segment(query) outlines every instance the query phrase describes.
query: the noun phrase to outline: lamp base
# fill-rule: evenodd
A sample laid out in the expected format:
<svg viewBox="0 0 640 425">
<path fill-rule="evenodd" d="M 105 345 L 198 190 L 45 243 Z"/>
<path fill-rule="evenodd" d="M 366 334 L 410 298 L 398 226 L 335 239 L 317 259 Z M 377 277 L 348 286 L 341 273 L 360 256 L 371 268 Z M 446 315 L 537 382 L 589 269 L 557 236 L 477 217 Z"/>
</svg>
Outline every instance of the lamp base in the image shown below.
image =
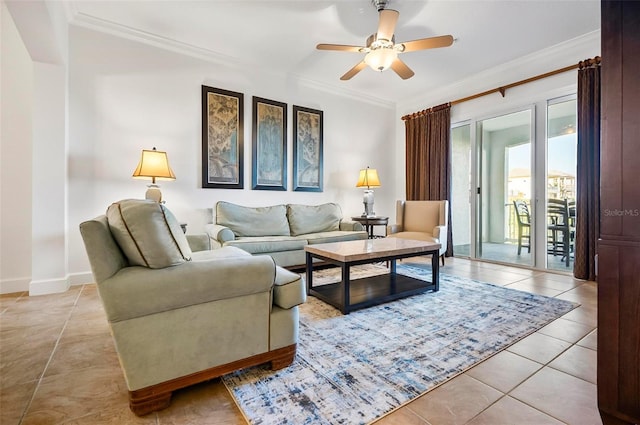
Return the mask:
<svg viewBox="0 0 640 425">
<path fill-rule="evenodd" d="M 158 185 L 154 184 L 148 185 L 148 189 L 145 194 L 145 198 L 160 203 L 162 202 L 162 195 Z"/>
<path fill-rule="evenodd" d="M 364 211 L 362 215 L 362 217 L 375 217 L 375 212 L 373 211 L 374 199 L 373 190 L 369 189 L 365 189 L 364 192 L 363 205 L 364 203 Z"/>
</svg>

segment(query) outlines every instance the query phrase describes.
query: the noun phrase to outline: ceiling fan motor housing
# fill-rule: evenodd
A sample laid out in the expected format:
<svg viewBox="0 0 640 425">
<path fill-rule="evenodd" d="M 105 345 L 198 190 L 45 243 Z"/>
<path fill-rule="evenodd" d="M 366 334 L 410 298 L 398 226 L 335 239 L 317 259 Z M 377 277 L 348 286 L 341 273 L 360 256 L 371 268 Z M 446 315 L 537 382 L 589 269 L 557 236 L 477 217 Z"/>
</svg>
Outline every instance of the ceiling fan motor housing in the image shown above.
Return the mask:
<svg viewBox="0 0 640 425">
<path fill-rule="evenodd" d="M 388 0 L 371 0 L 372 3 L 376 8 L 378 12 L 385 9 L 387 4 L 388 4 Z"/>
</svg>

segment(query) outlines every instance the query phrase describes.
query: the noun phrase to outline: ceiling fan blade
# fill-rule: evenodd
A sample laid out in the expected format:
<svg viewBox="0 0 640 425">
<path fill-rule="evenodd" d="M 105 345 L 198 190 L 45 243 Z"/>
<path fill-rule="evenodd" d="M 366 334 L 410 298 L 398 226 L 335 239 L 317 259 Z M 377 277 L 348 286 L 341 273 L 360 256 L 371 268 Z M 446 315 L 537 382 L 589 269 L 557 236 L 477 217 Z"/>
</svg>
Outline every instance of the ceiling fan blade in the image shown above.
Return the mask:
<svg viewBox="0 0 640 425">
<path fill-rule="evenodd" d="M 391 41 L 394 34 L 395 29 L 399 16 L 399 12 L 394 10 L 388 9 L 384 9 L 379 12 L 379 23 L 377 33 L 377 39 L 383 39 Z"/>
<path fill-rule="evenodd" d="M 359 52 L 363 48 L 360 46 L 345 45 L 335 44 L 319 44 L 315 47 L 319 50 L 345 51 L 350 52 Z"/>
<path fill-rule="evenodd" d="M 404 48 L 403 52 L 408 52 L 427 49 L 438 48 L 443 47 L 447 47 L 453 44 L 454 38 L 450 35 L 444 35 L 446 36 L 441 36 L 419 39 L 397 44 L 403 44 Z"/>
<path fill-rule="evenodd" d="M 340 78 L 341 80 L 345 81 L 350 79 L 358 73 L 367 66 L 365 62 L 363 61 L 356 65 L 352 68 Z"/>
<path fill-rule="evenodd" d="M 411 78 L 414 74 L 414 72 L 402 61 L 398 58 L 397 57 L 391 65 L 391 68 L 404 80 Z"/>
</svg>

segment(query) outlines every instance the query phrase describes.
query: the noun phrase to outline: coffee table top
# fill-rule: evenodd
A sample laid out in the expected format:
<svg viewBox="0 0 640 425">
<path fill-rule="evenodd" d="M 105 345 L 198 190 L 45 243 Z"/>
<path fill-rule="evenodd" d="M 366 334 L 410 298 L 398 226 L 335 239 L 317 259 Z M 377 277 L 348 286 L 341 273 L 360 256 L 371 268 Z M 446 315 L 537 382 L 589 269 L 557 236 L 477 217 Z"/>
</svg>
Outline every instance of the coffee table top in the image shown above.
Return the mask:
<svg viewBox="0 0 640 425">
<path fill-rule="evenodd" d="M 397 238 L 380 238 L 378 239 L 370 239 L 328 243 L 307 245 L 304 247 L 305 251 L 332 259 L 341 262 L 348 262 L 386 257 L 393 255 L 398 255 L 427 253 L 440 250 L 441 244 L 437 243 L 422 241 Z"/>
</svg>

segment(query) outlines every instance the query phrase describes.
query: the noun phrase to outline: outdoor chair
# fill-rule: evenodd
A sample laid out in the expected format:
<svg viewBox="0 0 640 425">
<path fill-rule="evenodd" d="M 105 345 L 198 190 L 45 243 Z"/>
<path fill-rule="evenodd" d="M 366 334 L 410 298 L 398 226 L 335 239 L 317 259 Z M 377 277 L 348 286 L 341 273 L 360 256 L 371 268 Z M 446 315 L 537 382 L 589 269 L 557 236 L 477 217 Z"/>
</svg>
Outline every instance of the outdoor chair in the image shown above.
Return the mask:
<svg viewBox="0 0 640 425">
<path fill-rule="evenodd" d="M 527 248 L 529 254 L 531 251 L 530 235 L 531 225 L 531 219 L 528 204 L 523 200 L 513 200 L 518 227 L 518 244 L 517 255 L 521 255 L 521 251 L 523 247 Z"/>
<path fill-rule="evenodd" d="M 567 199 L 548 199 L 547 203 L 548 233 L 548 246 L 547 253 L 556 256 L 561 255 L 561 261 L 564 261 L 568 268 L 570 264 L 570 254 L 572 250 L 572 236 L 573 230 L 570 221 L 569 205 Z"/>
</svg>

